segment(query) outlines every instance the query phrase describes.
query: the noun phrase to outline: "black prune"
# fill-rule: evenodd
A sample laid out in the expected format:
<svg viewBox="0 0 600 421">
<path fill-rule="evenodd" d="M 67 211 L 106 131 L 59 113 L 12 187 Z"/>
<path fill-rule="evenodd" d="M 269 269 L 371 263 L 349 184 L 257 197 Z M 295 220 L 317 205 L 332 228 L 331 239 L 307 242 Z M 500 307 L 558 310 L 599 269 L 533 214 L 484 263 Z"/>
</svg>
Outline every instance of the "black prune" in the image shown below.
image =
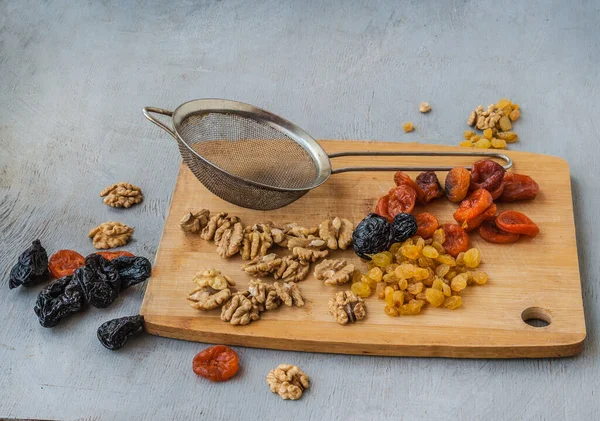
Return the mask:
<svg viewBox="0 0 600 421">
<path fill-rule="evenodd" d="M 121 289 L 121 282 L 117 268 L 108 260 L 97 254 L 93 254 L 86 257 L 84 266 L 76 270 L 73 275 L 74 281 L 78 282 L 83 289 L 87 302 L 98 308 L 106 308 L 116 299 Z"/>
<path fill-rule="evenodd" d="M 32 242 L 32 246 L 22 253 L 19 258 L 17 263 L 13 267 L 10 273 L 9 284 L 9 288 L 13 289 L 21 285 L 27 287 L 45 281 L 49 278 L 48 257 L 46 250 L 42 246 L 40 240 L 38 239 Z"/>
<path fill-rule="evenodd" d="M 129 337 L 143 330 L 143 315 L 124 317 L 111 320 L 104 323 L 98 328 L 97 337 L 103 346 L 110 350 L 116 350 L 122 348 L 127 341 Z"/>
<path fill-rule="evenodd" d="M 391 225 L 386 218 L 371 212 L 357 226 L 354 231 L 352 236 L 354 252 L 360 257 L 367 260 L 372 259 L 367 255 L 375 254 L 388 249 L 390 245 L 392 228 Z"/>
<path fill-rule="evenodd" d="M 416 220 L 414 216 L 408 213 L 398 213 L 394 218 L 392 224 L 392 243 L 402 242 L 413 236 L 417 231 L 418 228 Z"/>
<path fill-rule="evenodd" d="M 151 275 L 151 263 L 146 257 L 135 257 L 123 256 L 110 261 L 117 268 L 121 282 L 121 290 L 124 290 L 130 287 L 146 280 Z"/>
<path fill-rule="evenodd" d="M 39 322 L 43 327 L 51 327 L 55 326 L 67 315 L 81 311 L 85 305 L 85 296 L 81 287 L 78 283 L 73 281 L 73 276 L 67 276 L 56 280 L 42 289 L 38 295 L 34 309 L 35 314 L 38 316 Z"/>
</svg>

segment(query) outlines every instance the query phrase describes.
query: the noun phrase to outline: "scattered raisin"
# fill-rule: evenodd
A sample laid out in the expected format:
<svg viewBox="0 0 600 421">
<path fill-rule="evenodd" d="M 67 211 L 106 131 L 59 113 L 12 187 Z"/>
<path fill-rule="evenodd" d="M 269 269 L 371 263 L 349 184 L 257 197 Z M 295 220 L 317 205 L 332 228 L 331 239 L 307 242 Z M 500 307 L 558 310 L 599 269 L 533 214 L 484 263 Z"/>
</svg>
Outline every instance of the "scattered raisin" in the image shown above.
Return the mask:
<svg viewBox="0 0 600 421">
<path fill-rule="evenodd" d="M 465 168 L 461 167 L 456 167 L 449 171 L 445 181 L 445 193 L 448 199 L 452 202 L 460 202 L 465 198 L 469 190 L 471 180 L 469 171 Z"/>
<path fill-rule="evenodd" d="M 531 219 L 521 212 L 515 211 L 504 211 L 498 215 L 495 221 L 496 225 L 502 230 L 509 233 L 526 235 L 534 238 L 539 232 L 539 228 Z"/>
<path fill-rule="evenodd" d="M 539 185 L 530 177 L 526 175 L 518 174 L 507 172 L 504 176 L 504 189 L 501 196 L 499 198 L 500 201 L 509 202 L 523 200 L 530 200 L 535 198 L 539 191 Z"/>
<path fill-rule="evenodd" d="M 28 287 L 41 282 L 45 281 L 49 278 L 48 259 L 47 252 L 42 246 L 40 240 L 35 240 L 29 248 L 20 255 L 18 261 L 11 270 L 9 281 L 9 288 L 13 289 L 21 285 Z"/>
<path fill-rule="evenodd" d="M 50 257 L 48 264 L 49 269 L 52 275 L 57 279 L 65 276 L 72 275 L 75 270 L 85 264 L 85 260 L 83 256 L 72 250 L 59 250 Z"/>
<path fill-rule="evenodd" d="M 422 195 L 421 199 L 422 203 L 427 204 L 432 200 L 444 196 L 444 191 L 443 191 L 437 176 L 434 171 L 424 171 L 419 174 L 416 179 L 416 183 L 422 191 Z"/>
<path fill-rule="evenodd" d="M 471 193 L 466 199 L 461 202 L 459 209 L 456 210 L 453 216 L 456 221 L 464 221 L 472 219 L 486 211 L 493 203 L 492 197 L 488 190 L 478 189 Z"/>
<path fill-rule="evenodd" d="M 461 252 L 467 251 L 469 246 L 469 239 L 468 235 L 459 225 L 453 224 L 443 224 L 442 228 L 445 234 L 446 239 L 443 245 L 447 253 L 454 257 L 455 257 Z"/>
<path fill-rule="evenodd" d="M 410 213 L 413 211 L 416 200 L 416 191 L 408 185 L 400 185 L 390 190 L 389 194 L 388 207 L 389 215 L 393 218 L 399 213 L 403 212 Z"/>
<path fill-rule="evenodd" d="M 417 224 L 417 228 L 416 235 L 426 239 L 432 238 L 434 231 L 439 228 L 439 223 L 437 219 L 432 213 L 423 212 L 415 215 L 415 219 Z"/>
<path fill-rule="evenodd" d="M 475 162 L 472 167 L 471 174 L 471 183 L 470 190 L 485 189 L 491 192 L 496 190 L 502 182 L 505 173 L 505 169 L 501 165 L 494 161 L 487 159 Z"/>
<path fill-rule="evenodd" d="M 504 244 L 509 243 L 513 243 L 519 240 L 520 235 L 506 232 L 498 228 L 495 221 L 486 221 L 482 223 L 479 229 L 479 233 L 482 238 L 486 241 L 492 243 Z"/>
<path fill-rule="evenodd" d="M 195 356 L 193 360 L 193 370 L 195 374 L 206 378 L 212 381 L 219 382 L 226 381 L 233 377 L 238 372 L 239 366 L 239 358 L 236 352 L 228 346 L 219 345 L 208 348 L 202 351 Z"/>
</svg>

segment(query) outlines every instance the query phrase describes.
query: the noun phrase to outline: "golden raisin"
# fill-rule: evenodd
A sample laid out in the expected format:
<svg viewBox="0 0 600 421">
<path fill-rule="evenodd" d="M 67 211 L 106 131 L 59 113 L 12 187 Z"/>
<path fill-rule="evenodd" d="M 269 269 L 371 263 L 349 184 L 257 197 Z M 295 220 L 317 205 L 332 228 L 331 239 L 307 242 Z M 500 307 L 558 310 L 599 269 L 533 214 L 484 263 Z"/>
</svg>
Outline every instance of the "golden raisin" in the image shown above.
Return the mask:
<svg viewBox="0 0 600 421">
<path fill-rule="evenodd" d="M 496 103 L 496 107 L 499 108 L 503 108 L 511 105 L 511 101 L 509 99 L 503 98 Z"/>
<path fill-rule="evenodd" d="M 491 147 L 491 142 L 487 139 L 484 138 L 479 140 L 473 145 L 477 148 L 487 149 Z"/>
<path fill-rule="evenodd" d="M 474 271 L 476 272 L 472 273 L 472 278 L 475 283 L 481 285 L 487 283 L 488 277 L 487 273 L 482 271 Z"/>
<path fill-rule="evenodd" d="M 491 140 L 493 136 L 492 129 L 490 128 L 483 130 L 483 137 L 486 139 Z"/>
<path fill-rule="evenodd" d="M 400 290 L 406 290 L 408 287 L 408 281 L 406 279 L 402 279 L 398 282 L 398 286 Z"/>
<path fill-rule="evenodd" d="M 439 254 L 446 254 L 445 249 L 442 244 L 439 243 L 435 241 L 433 241 L 431 245 L 437 250 Z"/>
<path fill-rule="evenodd" d="M 435 230 L 432 237 L 434 243 L 444 244 L 445 240 L 446 239 L 444 230 L 442 228 L 438 228 L 440 229 Z"/>
<path fill-rule="evenodd" d="M 506 116 L 502 116 L 500 119 L 498 125 L 499 123 L 500 128 L 503 132 L 508 131 L 510 131 L 512 128 L 512 124 L 510 119 Z"/>
<path fill-rule="evenodd" d="M 406 245 L 401 247 L 401 251 L 402 255 L 409 259 L 413 259 L 413 260 L 418 258 L 420 254 L 420 249 L 418 246 L 414 245 Z"/>
<path fill-rule="evenodd" d="M 371 293 L 371 288 L 367 283 L 361 282 L 357 282 L 352 284 L 351 289 L 353 293 L 360 297 L 365 298 L 369 297 Z"/>
<path fill-rule="evenodd" d="M 445 264 L 451 267 L 455 267 L 456 266 L 456 262 L 454 258 L 451 255 L 447 254 L 443 254 L 445 255 L 441 255 L 436 259 L 439 263 L 444 264 Z"/>
<path fill-rule="evenodd" d="M 450 297 L 452 292 L 451 289 L 450 285 L 443 283 L 442 287 L 442 291 L 443 293 L 446 297 Z"/>
<path fill-rule="evenodd" d="M 444 304 L 445 297 L 442 291 L 437 289 L 431 288 L 427 288 L 425 291 L 426 300 L 432 305 L 436 307 L 439 307 L 443 302 Z"/>
<path fill-rule="evenodd" d="M 393 288 L 389 286 L 386 286 L 384 290 L 384 298 L 387 306 L 393 307 L 393 296 L 394 292 L 395 292 Z"/>
<path fill-rule="evenodd" d="M 405 133 L 407 133 L 413 131 L 414 129 L 413 123 L 410 121 L 408 122 L 403 124 L 403 126 L 402 126 Z"/>
<path fill-rule="evenodd" d="M 499 139 L 505 140 L 508 143 L 513 143 L 517 141 L 518 139 L 518 135 L 513 132 L 510 131 L 506 132 L 500 132 L 495 135 Z"/>
<path fill-rule="evenodd" d="M 367 276 L 371 279 L 376 282 L 376 283 L 381 281 L 383 276 L 383 272 L 380 267 L 374 267 L 368 271 Z"/>
<path fill-rule="evenodd" d="M 469 141 L 463 141 L 459 143 L 459 146 L 464 147 L 473 147 L 473 143 Z"/>
<path fill-rule="evenodd" d="M 392 296 L 393 304 L 396 307 L 400 307 L 404 302 L 404 295 L 402 291 L 394 291 Z"/>
<path fill-rule="evenodd" d="M 510 120 L 514 122 L 515 121 L 520 117 L 520 110 L 518 109 L 513 109 L 511 113 L 509 115 Z"/>
<path fill-rule="evenodd" d="M 393 307 L 386 305 L 384 309 L 385 314 L 389 316 L 394 317 L 398 316 L 399 314 L 398 310 L 394 307 Z"/>
<path fill-rule="evenodd" d="M 408 292 L 411 294 L 416 295 L 422 292 L 424 286 L 423 283 L 419 282 L 417 283 L 416 283 L 408 285 Z"/>
<path fill-rule="evenodd" d="M 496 138 L 492 138 L 491 141 L 491 147 L 497 149 L 505 149 L 506 147 L 506 141 L 502 139 Z"/>
<path fill-rule="evenodd" d="M 370 286 L 371 288 L 375 288 L 377 282 L 371 278 L 367 275 L 362 275 L 360 283 L 364 283 Z"/>
<path fill-rule="evenodd" d="M 404 263 L 397 267 L 395 271 L 395 275 L 399 278 L 408 279 L 413 277 L 415 272 L 415 267 L 411 264 L 406 264 Z"/>
<path fill-rule="evenodd" d="M 444 307 L 453 310 L 458 308 L 463 305 L 462 304 L 462 298 L 459 296 L 450 296 L 445 299 L 444 303 Z"/>
<path fill-rule="evenodd" d="M 462 274 L 458 275 L 456 275 L 451 281 L 451 289 L 454 291 L 459 292 L 463 290 L 467 287 L 467 277 Z"/>
<path fill-rule="evenodd" d="M 450 266 L 447 264 L 443 263 L 436 267 L 436 275 L 440 277 L 444 277 L 450 270 Z"/>
<path fill-rule="evenodd" d="M 436 289 L 442 292 L 444 283 L 441 279 L 437 278 L 433 281 L 431 288 Z"/>
<path fill-rule="evenodd" d="M 439 252 L 432 246 L 425 246 L 424 248 L 423 246 L 422 252 L 423 256 L 430 258 L 436 258 L 439 256 Z"/>
<path fill-rule="evenodd" d="M 414 271 L 414 275 L 413 278 L 418 281 L 420 281 L 428 278 L 429 276 L 429 271 L 425 268 L 416 267 Z"/>
<path fill-rule="evenodd" d="M 377 284 L 375 294 L 376 292 L 376 296 L 380 299 L 384 299 L 385 296 L 384 293 L 386 286 L 386 284 L 382 282 L 381 282 Z"/>
<path fill-rule="evenodd" d="M 476 268 L 480 265 L 481 259 L 481 252 L 476 248 L 470 248 L 464 255 L 464 264 L 469 268 Z"/>
<path fill-rule="evenodd" d="M 471 130 L 465 130 L 463 134 L 464 140 L 469 140 L 474 134 L 475 133 Z"/>
<path fill-rule="evenodd" d="M 375 254 L 370 256 L 371 258 L 371 262 L 377 266 L 383 268 L 387 266 L 392 263 L 392 255 L 393 254 L 388 251 L 383 251 L 383 252 Z"/>
<path fill-rule="evenodd" d="M 352 283 L 359 282 L 360 282 L 362 277 L 362 273 L 358 270 L 354 270 L 352 274 Z"/>
</svg>

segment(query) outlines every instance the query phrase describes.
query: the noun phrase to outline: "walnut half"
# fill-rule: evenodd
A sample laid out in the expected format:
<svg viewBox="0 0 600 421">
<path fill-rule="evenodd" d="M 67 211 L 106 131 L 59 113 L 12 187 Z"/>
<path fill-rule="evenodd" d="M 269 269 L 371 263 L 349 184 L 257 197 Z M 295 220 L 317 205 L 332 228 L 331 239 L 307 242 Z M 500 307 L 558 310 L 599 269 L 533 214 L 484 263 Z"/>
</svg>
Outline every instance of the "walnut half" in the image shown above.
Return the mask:
<svg viewBox="0 0 600 421">
<path fill-rule="evenodd" d="M 344 259 L 334 260 L 325 259 L 315 267 L 314 275 L 319 280 L 324 281 L 324 284 L 329 286 L 342 285 L 350 280 L 354 269 L 354 264 L 348 264 Z"/>
<path fill-rule="evenodd" d="M 120 222 L 113 221 L 103 223 L 89 232 L 88 237 L 92 238 L 93 244 L 96 249 L 107 249 L 126 245 L 133 233 L 134 229 Z"/>
<path fill-rule="evenodd" d="M 202 209 L 201 211 L 197 212 L 189 212 L 183 215 L 180 221 L 181 228 L 184 232 L 197 233 L 201 231 L 207 224 L 210 216 L 210 211 L 206 209 Z"/>
<path fill-rule="evenodd" d="M 246 325 L 253 321 L 260 319 L 260 311 L 257 305 L 253 304 L 252 300 L 247 297 L 248 291 L 234 294 L 228 302 L 221 308 L 221 320 L 228 322 L 233 325 Z"/>
<path fill-rule="evenodd" d="M 351 242 L 354 226 L 349 220 L 336 217 L 335 218 L 324 220 L 319 226 L 319 237 L 326 242 L 326 247 L 332 250 L 340 249 L 345 250 Z"/>
<path fill-rule="evenodd" d="M 273 285 L 278 295 L 281 299 L 285 305 L 290 306 L 302 307 L 305 303 L 299 287 L 294 282 L 282 283 L 274 282 Z"/>
<path fill-rule="evenodd" d="M 120 182 L 106 188 L 101 191 L 100 196 L 104 197 L 104 203 L 110 206 L 119 208 L 121 207 L 128 208 L 136 204 L 139 204 L 143 199 L 143 195 L 140 188 L 130 183 Z"/>
<path fill-rule="evenodd" d="M 343 325 L 354 322 L 358 320 L 361 320 L 366 317 L 366 308 L 363 300 L 351 291 L 341 291 L 329 300 L 329 310 L 330 312 L 338 323 Z"/>
<path fill-rule="evenodd" d="M 269 372 L 266 377 L 266 381 L 271 391 L 278 394 L 283 399 L 297 400 L 302 396 L 303 390 L 308 389 L 310 385 L 309 377 L 296 366 L 288 364 L 280 364 L 277 368 Z"/>
</svg>

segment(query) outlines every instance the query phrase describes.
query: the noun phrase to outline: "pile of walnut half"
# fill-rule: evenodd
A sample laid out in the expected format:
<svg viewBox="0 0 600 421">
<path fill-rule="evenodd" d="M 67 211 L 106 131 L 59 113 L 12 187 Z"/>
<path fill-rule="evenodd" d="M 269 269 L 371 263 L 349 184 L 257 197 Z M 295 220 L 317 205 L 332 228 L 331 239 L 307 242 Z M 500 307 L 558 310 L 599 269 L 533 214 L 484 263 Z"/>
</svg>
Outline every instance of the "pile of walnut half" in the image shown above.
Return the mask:
<svg viewBox="0 0 600 421">
<path fill-rule="evenodd" d="M 221 308 L 221 320 L 234 325 L 245 325 L 260 318 L 262 312 L 276 309 L 282 304 L 291 307 L 304 307 L 304 299 L 298 286 L 293 282 L 276 282 L 272 284 L 266 283 L 259 279 L 252 279 L 249 284 L 248 290 L 235 292 L 231 290 L 235 283 L 229 276 L 221 274 L 217 269 L 210 269 L 199 273 L 193 278 L 197 287 L 188 294 L 188 299 L 192 308 L 204 311 Z"/>
</svg>

